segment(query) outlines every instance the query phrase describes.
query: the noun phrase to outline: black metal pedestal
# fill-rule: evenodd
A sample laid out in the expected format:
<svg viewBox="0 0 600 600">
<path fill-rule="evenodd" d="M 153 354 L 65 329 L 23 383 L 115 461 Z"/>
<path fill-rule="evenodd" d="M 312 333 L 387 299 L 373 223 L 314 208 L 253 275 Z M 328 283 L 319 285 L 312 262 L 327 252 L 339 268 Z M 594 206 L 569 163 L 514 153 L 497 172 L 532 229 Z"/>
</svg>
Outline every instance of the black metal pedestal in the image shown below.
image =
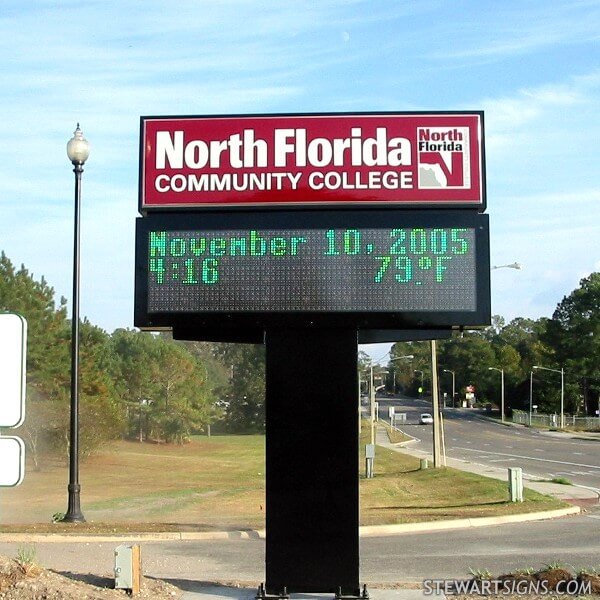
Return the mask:
<svg viewBox="0 0 600 600">
<path fill-rule="evenodd" d="M 333 593 L 340 597 L 361 597 L 359 582 L 358 496 L 357 365 L 357 335 L 355 330 L 279 330 L 266 332 L 266 582 L 262 595 L 281 597 L 293 592 Z"/>
</svg>

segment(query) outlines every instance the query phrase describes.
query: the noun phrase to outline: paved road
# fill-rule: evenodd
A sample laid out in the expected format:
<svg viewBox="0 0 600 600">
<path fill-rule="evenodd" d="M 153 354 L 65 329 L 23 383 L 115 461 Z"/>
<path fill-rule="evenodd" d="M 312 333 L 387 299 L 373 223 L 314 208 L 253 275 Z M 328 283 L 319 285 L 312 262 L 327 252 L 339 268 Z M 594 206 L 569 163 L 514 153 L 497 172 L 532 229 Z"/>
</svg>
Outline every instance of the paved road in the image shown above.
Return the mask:
<svg viewBox="0 0 600 600">
<path fill-rule="evenodd" d="M 449 457 L 501 468 L 522 467 L 526 477 L 549 479 L 564 477 L 576 484 L 600 489 L 600 440 L 566 439 L 559 434 L 506 426 L 481 418 L 478 413 L 468 409 L 445 409 L 444 414 L 446 452 Z M 407 412 L 407 425 L 400 425 L 408 434 L 420 439 L 410 448 L 431 454 L 432 427 L 418 425 L 418 414 L 432 409 L 427 400 L 403 399 L 380 399 L 380 418 L 387 417 L 387 406 L 394 405 L 396 412 Z"/>
<path fill-rule="evenodd" d="M 537 568 L 553 562 L 561 562 L 576 567 L 600 567 L 600 506 L 589 507 L 583 515 L 547 521 L 493 526 L 480 529 L 463 529 L 433 533 L 406 534 L 393 536 L 367 537 L 361 539 L 361 580 L 367 584 L 418 581 L 428 578 L 462 578 L 468 576 L 470 571 L 487 569 L 495 575 L 519 568 Z M 238 580 L 252 585 L 264 579 L 264 540 L 257 538 L 203 541 L 142 542 L 144 572 L 148 575 L 170 580 L 184 590 L 198 590 L 198 582 Z M 499 460 L 498 450 L 485 444 L 515 445 L 510 452 L 522 456 L 528 451 L 531 469 L 540 468 L 545 472 L 569 450 L 575 451 L 576 446 L 557 439 L 534 434 L 527 436 L 499 425 L 472 420 L 472 412 L 454 411 L 456 415 L 447 418 L 446 431 L 449 453 L 466 452 L 490 461 Z M 37 556 L 41 564 L 56 570 L 111 575 L 113 566 L 113 552 L 118 543 L 89 542 L 36 543 Z M 590 473 L 579 475 L 583 478 L 595 476 L 600 442 L 582 443 L 588 453 L 581 463 L 588 465 Z M 431 426 L 409 425 L 422 439 L 424 449 L 431 436 Z M 15 556 L 22 543 L 0 543 L 0 554 Z M 428 409 L 426 403 L 417 401 L 409 408 L 414 418 Z M 536 456 L 534 441 L 544 444 L 544 456 Z M 386 407 L 382 401 L 382 417 Z"/>
<path fill-rule="evenodd" d="M 420 581 L 427 578 L 461 578 L 469 576 L 470 569 L 487 569 L 494 574 L 501 574 L 512 569 L 542 566 L 557 561 L 577 568 L 599 566 L 600 511 L 599 507 L 579 516 L 549 521 L 494 526 L 480 529 L 465 529 L 432 533 L 407 534 L 385 537 L 361 538 L 361 580 L 369 584 Z M 148 575 L 171 580 L 182 589 L 194 589 L 198 581 L 240 581 L 254 584 L 264 580 L 264 539 L 233 539 L 231 540 L 142 542 L 143 571 Z M 113 567 L 113 550 L 119 543 L 36 543 L 37 557 L 42 565 L 61 571 L 90 572 L 100 575 L 110 575 Z M 0 542 L 0 554 L 15 556 L 22 544 Z"/>
</svg>

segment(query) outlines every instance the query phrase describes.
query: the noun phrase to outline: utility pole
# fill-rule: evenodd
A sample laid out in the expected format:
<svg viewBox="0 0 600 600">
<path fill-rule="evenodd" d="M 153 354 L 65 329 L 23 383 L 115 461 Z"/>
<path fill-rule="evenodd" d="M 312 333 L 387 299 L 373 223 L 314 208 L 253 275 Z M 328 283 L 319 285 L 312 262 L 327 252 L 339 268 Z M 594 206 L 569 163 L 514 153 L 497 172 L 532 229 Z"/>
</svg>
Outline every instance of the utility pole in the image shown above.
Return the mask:
<svg viewBox="0 0 600 600">
<path fill-rule="evenodd" d="M 373 366 L 371 363 L 370 370 L 370 415 L 371 437 L 371 444 L 375 445 L 375 394 L 373 374 Z"/>
<path fill-rule="evenodd" d="M 437 347 L 436 340 L 431 340 L 431 358 L 432 380 L 432 393 L 433 427 L 433 464 L 435 468 L 441 466 L 440 459 L 440 435 L 441 429 L 439 407 L 439 390 L 437 368 Z"/>
</svg>

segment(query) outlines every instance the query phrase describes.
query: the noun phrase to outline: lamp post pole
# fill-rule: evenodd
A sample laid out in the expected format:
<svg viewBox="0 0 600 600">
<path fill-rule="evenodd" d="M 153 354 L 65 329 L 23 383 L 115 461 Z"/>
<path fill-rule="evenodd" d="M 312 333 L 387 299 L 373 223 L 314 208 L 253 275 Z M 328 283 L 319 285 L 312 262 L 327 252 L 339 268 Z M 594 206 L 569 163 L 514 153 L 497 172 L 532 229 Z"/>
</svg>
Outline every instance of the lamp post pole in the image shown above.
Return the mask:
<svg viewBox="0 0 600 600">
<path fill-rule="evenodd" d="M 376 440 L 375 430 L 376 414 L 375 406 L 376 402 L 376 392 L 374 384 L 374 375 L 373 373 L 374 365 L 375 364 L 371 363 L 370 368 L 370 424 L 371 434 L 370 436 L 371 440 L 371 444 L 374 445 Z M 415 357 L 412 355 L 407 355 L 403 356 L 395 357 L 390 359 L 390 362 L 401 359 L 411 359 Z"/>
<path fill-rule="evenodd" d="M 369 389 L 370 409 L 370 440 L 371 445 L 375 445 L 375 393 L 374 386 L 373 367 L 373 363 L 370 366 L 370 385 Z"/>
<path fill-rule="evenodd" d="M 68 505 L 67 512 L 63 520 L 67 522 L 85 522 L 80 506 L 79 461 L 79 312 L 80 254 L 80 219 L 81 185 L 83 166 L 89 155 L 89 145 L 78 124 L 73 137 L 67 144 L 67 154 L 74 167 L 75 179 L 74 241 L 73 266 L 73 287 L 71 344 L 70 427 L 69 464 Z"/>
<path fill-rule="evenodd" d="M 560 424 L 561 429 L 564 429 L 565 425 L 564 420 L 564 367 L 562 367 L 561 370 L 561 408 L 560 406 L 561 414 L 561 426 Z"/>
<path fill-rule="evenodd" d="M 529 405 L 529 427 L 531 427 L 532 423 L 532 408 L 533 386 L 533 371 L 531 371 L 530 374 L 530 384 Z"/>
<path fill-rule="evenodd" d="M 489 367 L 488 370 L 493 370 L 501 372 L 501 422 L 504 423 L 505 419 L 504 415 L 505 407 L 505 398 L 504 375 L 504 370 L 500 368 Z"/>
<path fill-rule="evenodd" d="M 560 429 L 564 429 L 564 368 L 561 368 L 560 370 L 538 366 L 533 366 L 533 369 L 537 369 L 550 371 L 560 373 L 561 377 L 561 386 L 560 409 Z"/>
<path fill-rule="evenodd" d="M 443 372 L 446 372 L 451 373 L 452 377 L 452 404 L 454 408 L 455 400 L 455 371 L 446 369 L 443 369 Z"/>
</svg>

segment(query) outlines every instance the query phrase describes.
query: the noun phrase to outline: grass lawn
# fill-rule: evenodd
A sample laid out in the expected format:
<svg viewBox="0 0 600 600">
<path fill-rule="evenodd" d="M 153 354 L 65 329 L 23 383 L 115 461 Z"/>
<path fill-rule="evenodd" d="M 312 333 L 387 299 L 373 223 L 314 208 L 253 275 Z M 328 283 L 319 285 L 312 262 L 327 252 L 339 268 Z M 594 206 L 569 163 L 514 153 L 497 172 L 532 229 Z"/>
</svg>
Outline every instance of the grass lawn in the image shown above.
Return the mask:
<svg viewBox="0 0 600 600">
<path fill-rule="evenodd" d="M 263 528 L 265 519 L 264 436 L 214 436 L 210 438 L 196 437 L 188 444 L 181 446 L 145 444 L 122 441 L 114 442 L 97 455 L 82 463 L 80 477 L 82 511 L 89 523 L 76 525 L 78 529 L 101 532 L 144 530 L 189 530 Z M 362 448 L 357 465 L 360 481 L 361 523 L 366 525 L 494 515 L 559 508 L 563 503 L 528 491 L 522 504 L 507 503 L 507 483 L 445 468 L 420 471 L 418 459 L 378 447 L 374 479 L 364 480 L 364 452 Z M 0 489 L 0 531 L 21 529 L 15 526 L 29 524 L 28 530 L 45 531 L 73 530 L 73 525 L 51 524 L 52 514 L 66 511 L 68 472 L 66 466 L 57 464 L 38 472 L 29 469 L 20 488 Z"/>
</svg>

